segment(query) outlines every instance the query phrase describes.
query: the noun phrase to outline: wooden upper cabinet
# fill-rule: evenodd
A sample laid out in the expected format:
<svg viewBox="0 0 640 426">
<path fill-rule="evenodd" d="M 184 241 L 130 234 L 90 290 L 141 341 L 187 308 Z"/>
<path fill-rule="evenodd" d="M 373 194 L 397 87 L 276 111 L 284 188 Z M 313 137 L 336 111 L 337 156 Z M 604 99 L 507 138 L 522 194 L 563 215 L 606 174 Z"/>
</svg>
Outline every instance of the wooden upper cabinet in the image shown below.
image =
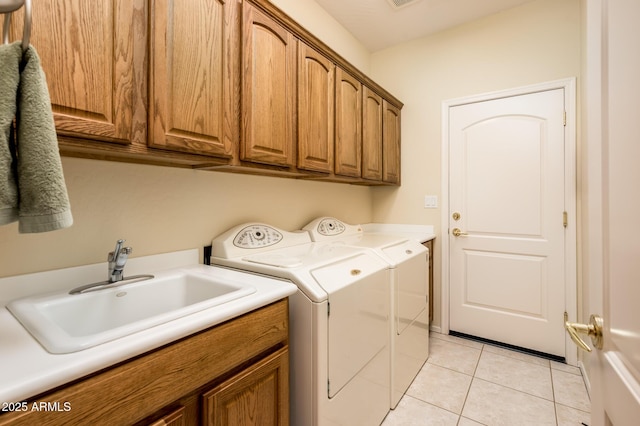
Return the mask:
<svg viewBox="0 0 640 426">
<path fill-rule="evenodd" d="M 295 152 L 295 139 L 294 128 L 296 121 L 295 111 L 296 89 L 296 38 L 281 25 L 245 1 L 243 5 L 242 94 L 242 122 L 241 159 L 247 161 L 289 167 L 294 166 Z"/>
<path fill-rule="evenodd" d="M 304 42 L 299 42 L 298 53 L 298 168 L 329 173 L 333 170 L 334 157 L 335 75 L 335 67 L 333 63 L 314 49 L 310 48 Z"/>
<path fill-rule="evenodd" d="M 383 135 L 382 131 L 383 101 L 381 97 L 367 87 L 363 85 L 363 137 L 362 160 L 362 176 L 364 179 L 382 181 L 382 143 Z"/>
<path fill-rule="evenodd" d="M 144 67 L 146 44 L 146 9 L 144 0 L 65 0 L 61 1 L 34 1 L 32 8 L 32 23 L 30 43 L 36 48 L 46 77 L 57 131 L 59 135 L 129 144 L 137 142 L 146 144 L 146 75 Z M 23 12 L 23 7 L 12 16 L 12 40 L 22 39 Z"/>
<path fill-rule="evenodd" d="M 336 95 L 335 134 L 335 174 L 344 176 L 355 177 L 361 177 L 362 147 L 362 84 L 355 78 L 340 68 L 336 66 L 336 86 L 335 91 Z"/>
<path fill-rule="evenodd" d="M 214 0 L 151 0 L 150 63 L 149 145 L 154 147 L 215 156 L 229 157 L 233 155 L 239 120 L 237 108 L 238 84 L 234 66 L 238 66 L 238 60 L 234 56 L 238 50 L 234 24 L 238 18 L 238 3 L 234 1 Z"/>
<path fill-rule="evenodd" d="M 394 106 L 385 100 L 383 100 L 383 173 L 382 180 L 389 183 L 400 184 L 400 143 L 401 139 L 400 124 L 400 109 Z"/>
</svg>

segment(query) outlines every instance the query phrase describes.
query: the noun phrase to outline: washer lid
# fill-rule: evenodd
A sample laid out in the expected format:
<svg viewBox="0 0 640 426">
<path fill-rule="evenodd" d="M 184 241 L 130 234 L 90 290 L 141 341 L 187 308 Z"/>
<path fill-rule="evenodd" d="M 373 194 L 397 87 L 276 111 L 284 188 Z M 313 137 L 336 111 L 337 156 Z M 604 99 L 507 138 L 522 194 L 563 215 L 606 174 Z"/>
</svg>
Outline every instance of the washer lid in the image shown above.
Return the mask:
<svg viewBox="0 0 640 426">
<path fill-rule="evenodd" d="M 294 268 L 299 267 L 303 265 L 302 259 L 298 257 L 292 257 L 285 254 L 279 253 L 274 253 L 267 252 L 252 256 L 248 256 L 242 259 L 248 262 L 251 262 L 270 266 L 282 268 Z"/>
</svg>

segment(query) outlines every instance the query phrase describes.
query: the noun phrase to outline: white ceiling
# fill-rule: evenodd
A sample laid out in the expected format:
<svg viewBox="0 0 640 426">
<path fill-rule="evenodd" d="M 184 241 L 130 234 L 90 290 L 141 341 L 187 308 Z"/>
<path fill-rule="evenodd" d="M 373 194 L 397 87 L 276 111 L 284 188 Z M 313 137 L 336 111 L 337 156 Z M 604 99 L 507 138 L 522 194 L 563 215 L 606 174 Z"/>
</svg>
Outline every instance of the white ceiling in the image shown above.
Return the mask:
<svg viewBox="0 0 640 426">
<path fill-rule="evenodd" d="M 418 38 L 473 20 L 505 10 L 532 0 L 417 0 L 399 8 L 392 6 L 389 0 L 316 0 L 316 2 L 358 39 L 369 50 L 373 52 L 407 41 Z M 395 3 L 404 3 L 404 0 L 395 0 Z"/>
</svg>

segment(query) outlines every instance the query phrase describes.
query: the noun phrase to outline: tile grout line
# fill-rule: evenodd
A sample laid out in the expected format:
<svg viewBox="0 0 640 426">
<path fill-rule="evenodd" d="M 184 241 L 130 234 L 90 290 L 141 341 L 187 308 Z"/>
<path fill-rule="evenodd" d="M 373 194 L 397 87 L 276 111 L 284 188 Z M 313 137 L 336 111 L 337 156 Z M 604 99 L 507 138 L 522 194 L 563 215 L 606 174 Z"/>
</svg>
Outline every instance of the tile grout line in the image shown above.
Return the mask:
<svg viewBox="0 0 640 426">
<path fill-rule="evenodd" d="M 554 412 L 557 426 L 559 422 L 557 408 L 557 404 L 556 399 L 554 382 L 553 377 L 553 370 L 551 367 L 551 362 L 550 365 L 550 371 L 551 383 L 552 393 L 554 408 Z"/>
<path fill-rule="evenodd" d="M 472 375 L 472 380 L 464 400 L 458 422 L 459 423 L 462 418 L 462 413 L 466 404 L 470 391 L 471 387 L 476 379 L 480 380 L 484 380 L 476 377 L 477 370 L 479 366 L 480 359 L 485 351 L 486 344 L 483 343 L 478 360 Z M 558 426 L 558 422 L 557 405 L 555 395 L 551 362 L 547 366 L 542 368 L 547 368 L 549 372 L 551 384 L 552 396 L 551 402 L 553 403 L 554 417 L 556 426 Z M 488 383 L 490 383 L 510 389 L 537 398 L 548 401 L 547 399 L 542 397 L 497 383 L 491 381 L 485 380 Z M 510 357 L 505 354 L 497 353 L 490 351 L 486 351 L 494 355 L 514 359 L 534 365 L 541 366 L 538 364 L 523 360 L 516 357 Z M 472 418 L 468 418 L 474 421 L 480 423 L 476 420 Z"/>
<path fill-rule="evenodd" d="M 480 360 L 486 344 L 482 344 L 482 346 L 480 349 L 480 353 L 478 357 L 478 360 L 476 364 L 473 372 L 471 376 L 471 381 L 468 388 L 463 402 L 461 411 L 458 419 L 458 423 L 459 423 L 462 417 L 462 413 L 464 412 L 465 405 L 466 405 L 471 388 L 476 377 L 475 377 Z M 480 423 L 480 422 L 474 419 L 470 418 L 469 419 L 474 421 L 475 422 Z"/>
</svg>

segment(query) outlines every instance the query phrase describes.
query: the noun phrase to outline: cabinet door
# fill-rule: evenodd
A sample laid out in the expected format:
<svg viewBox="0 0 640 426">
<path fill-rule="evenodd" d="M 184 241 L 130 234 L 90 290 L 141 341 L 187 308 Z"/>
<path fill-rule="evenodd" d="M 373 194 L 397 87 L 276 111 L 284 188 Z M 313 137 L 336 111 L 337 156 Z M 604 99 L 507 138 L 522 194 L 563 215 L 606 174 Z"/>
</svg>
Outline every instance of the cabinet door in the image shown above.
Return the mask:
<svg viewBox="0 0 640 426">
<path fill-rule="evenodd" d="M 203 395 L 203 424 L 211 426 L 260 425 L 266 426 L 289 425 L 288 347 L 285 347 L 245 370 Z"/>
<path fill-rule="evenodd" d="M 400 172 L 400 143 L 401 139 L 400 132 L 400 110 L 385 100 L 383 102 L 383 175 L 382 180 L 385 182 L 400 184 L 401 173 Z"/>
<path fill-rule="evenodd" d="M 149 426 L 186 426 L 185 415 L 185 406 L 181 406 L 163 416 L 152 423 L 149 424 Z"/>
<path fill-rule="evenodd" d="M 30 43 L 37 49 L 46 77 L 57 131 L 60 135 L 127 144 L 138 142 L 142 144 L 146 143 L 146 76 L 144 65 L 146 46 L 146 9 L 144 0 L 59 0 L 33 2 L 31 36 Z M 12 39 L 22 39 L 23 7 L 12 18 Z"/>
<path fill-rule="evenodd" d="M 298 168 L 329 173 L 333 170 L 334 146 L 334 128 L 335 66 L 331 61 L 300 41 L 298 47 Z"/>
<path fill-rule="evenodd" d="M 294 166 L 294 138 L 296 77 L 295 73 L 296 59 L 296 40 L 293 35 L 275 21 L 262 13 L 245 1 L 243 12 L 243 62 L 242 85 L 243 86 L 241 160 L 283 166 Z"/>
<path fill-rule="evenodd" d="M 238 3 L 221 0 L 151 0 L 150 99 L 149 113 L 150 129 L 149 146 L 194 153 L 226 157 L 233 155 L 234 137 L 238 132 L 238 121 L 236 104 L 238 85 L 234 71 L 239 64 L 234 56 L 239 49 L 235 46 L 237 35 L 233 28 L 237 18 Z"/>
<path fill-rule="evenodd" d="M 335 174 L 344 176 L 361 177 L 362 145 L 362 84 L 355 78 L 343 71 L 340 67 L 336 67 L 336 86 L 335 91 L 336 95 L 335 134 Z"/>
<path fill-rule="evenodd" d="M 362 178 L 380 181 L 382 178 L 382 115 L 383 110 L 382 98 L 365 86 L 364 85 L 363 91 L 363 151 Z"/>
</svg>

